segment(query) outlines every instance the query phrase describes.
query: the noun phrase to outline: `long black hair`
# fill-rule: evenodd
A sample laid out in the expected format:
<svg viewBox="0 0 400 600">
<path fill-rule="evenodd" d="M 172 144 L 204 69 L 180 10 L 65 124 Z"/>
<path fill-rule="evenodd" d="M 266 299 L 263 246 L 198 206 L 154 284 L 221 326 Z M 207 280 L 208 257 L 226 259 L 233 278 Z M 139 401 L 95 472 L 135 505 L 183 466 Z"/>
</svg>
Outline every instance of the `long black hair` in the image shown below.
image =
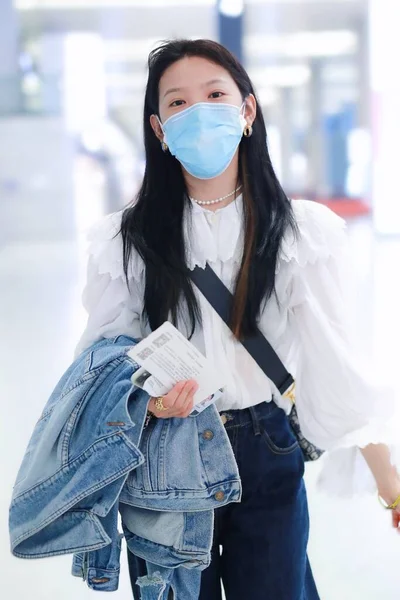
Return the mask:
<svg viewBox="0 0 400 600">
<path fill-rule="evenodd" d="M 185 57 L 202 57 L 223 67 L 235 81 L 244 99 L 250 94 L 256 95 L 252 84 L 244 68 L 228 50 L 214 41 L 201 39 L 197 40 L 175 40 L 166 42 L 150 53 L 148 64 L 149 71 L 144 104 L 144 137 L 146 165 L 143 181 L 134 204 L 126 208 L 123 214 L 121 227 L 125 276 L 128 281 L 128 270 L 132 252 L 138 252 L 145 264 L 144 314 L 153 330 L 171 317 L 175 325 L 183 305 L 187 307 L 184 313 L 189 319 L 190 336 L 201 319 L 200 312 L 187 270 L 183 229 L 183 218 L 185 203 L 190 203 L 180 163 L 168 152 L 164 153 L 151 127 L 150 116 L 159 113 L 159 82 L 166 69 L 175 62 Z M 266 130 L 262 112 L 258 105 L 251 137 L 243 138 L 239 147 L 239 179 L 243 186 L 244 220 L 244 248 L 242 261 L 236 280 L 231 321 L 235 334 L 238 339 L 255 331 L 260 312 L 275 290 L 275 269 L 282 237 L 289 226 L 296 230 L 295 220 L 290 202 L 283 191 L 274 172 L 268 152 Z"/>
</svg>

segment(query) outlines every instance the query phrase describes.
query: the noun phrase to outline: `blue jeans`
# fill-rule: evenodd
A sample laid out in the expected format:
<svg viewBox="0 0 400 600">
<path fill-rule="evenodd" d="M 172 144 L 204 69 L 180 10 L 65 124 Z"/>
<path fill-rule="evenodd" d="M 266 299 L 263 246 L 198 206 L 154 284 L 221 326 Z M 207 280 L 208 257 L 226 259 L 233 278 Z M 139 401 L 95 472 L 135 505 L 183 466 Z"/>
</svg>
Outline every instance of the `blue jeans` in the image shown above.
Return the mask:
<svg viewBox="0 0 400 600">
<path fill-rule="evenodd" d="M 309 519 L 306 493 L 303 479 L 304 471 L 303 457 L 285 413 L 273 402 L 263 403 L 241 410 L 225 411 L 226 429 L 237 461 L 243 489 L 241 502 L 229 504 L 215 510 L 215 526 L 211 565 L 202 572 L 200 600 L 222 600 L 221 585 L 222 580 L 227 600 L 319 600 L 317 591 L 307 556 L 307 547 L 309 531 Z M 138 576 L 146 574 L 144 561 L 128 553 L 130 575 L 135 598 L 140 598 L 135 582 Z"/>
</svg>

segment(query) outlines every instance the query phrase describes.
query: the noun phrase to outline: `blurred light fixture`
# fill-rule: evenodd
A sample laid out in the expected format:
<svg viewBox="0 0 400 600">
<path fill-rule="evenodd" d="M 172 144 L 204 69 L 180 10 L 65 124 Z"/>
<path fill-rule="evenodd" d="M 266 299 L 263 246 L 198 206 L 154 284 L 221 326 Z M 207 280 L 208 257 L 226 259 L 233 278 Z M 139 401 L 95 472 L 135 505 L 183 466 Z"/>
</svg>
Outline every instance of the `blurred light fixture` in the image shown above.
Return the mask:
<svg viewBox="0 0 400 600">
<path fill-rule="evenodd" d="M 14 0 L 16 9 L 21 10 L 25 10 L 40 9 L 44 10 L 51 9 L 86 9 L 91 8 L 95 9 L 106 8 L 119 8 L 124 7 L 131 8 L 142 7 L 149 8 L 147 7 L 167 8 L 175 6 L 191 6 L 195 5 L 204 6 L 210 6 L 215 4 L 215 0 Z"/>
<path fill-rule="evenodd" d="M 95 128 L 87 128 L 82 132 L 81 137 L 81 143 L 85 150 L 91 153 L 97 153 L 103 150 L 104 145 L 103 143 L 103 139 L 101 127 L 99 126 Z"/>
<path fill-rule="evenodd" d="M 22 79 L 22 85 L 21 83 L 22 90 L 25 94 L 29 96 L 37 94 L 40 91 L 41 83 L 39 76 L 35 72 L 31 72 L 24 75 Z"/>
<path fill-rule="evenodd" d="M 137 62 L 143 62 L 159 40 L 159 38 L 143 38 L 145 39 L 132 40 L 116 39 L 104 40 L 105 59 L 107 63 L 112 62 L 132 61 Z"/>
<path fill-rule="evenodd" d="M 256 88 L 260 88 L 261 89 L 266 86 L 277 87 L 295 87 L 303 85 L 311 78 L 311 69 L 307 65 L 299 64 L 297 65 L 287 65 L 279 66 L 259 67 L 250 69 L 250 76 Z"/>
<path fill-rule="evenodd" d="M 40 4 L 40 0 L 14 0 L 14 4 L 16 9 L 19 10 L 30 10 L 34 9 L 41 8 Z"/>
<path fill-rule="evenodd" d="M 160 42 L 160 38 L 151 38 L 147 38 L 132 40 L 116 39 L 104 40 L 104 50 L 106 63 L 137 62 L 142 64 L 146 61 L 150 51 L 156 47 Z M 200 34 L 195 36 L 188 36 L 189 39 L 197 39 L 202 37 Z"/>
<path fill-rule="evenodd" d="M 305 31 L 293 34 L 266 35 L 256 34 L 245 37 L 245 43 L 246 51 L 249 56 L 256 55 L 275 55 L 293 58 L 333 56 L 337 56 L 354 53 L 357 48 L 358 38 L 355 32 L 348 30 L 338 30 L 334 31 Z"/>
<path fill-rule="evenodd" d="M 235 18 L 239 17 L 243 14 L 244 10 L 244 0 L 220 0 L 218 7 L 220 13 L 225 16 Z"/>
<path fill-rule="evenodd" d="M 104 67 L 103 40 L 100 35 L 93 33 L 78 33 L 70 33 L 65 36 L 64 57 L 64 80 L 63 84 L 64 100 L 64 110 L 68 131 L 79 132 L 91 122 L 98 122 L 107 115 Z"/>
<path fill-rule="evenodd" d="M 145 88 L 146 84 L 146 79 L 145 74 L 141 75 L 127 72 L 117 73 L 106 73 L 105 81 L 107 88 L 118 89 L 125 89 L 131 91 L 136 91 L 144 93 Z"/>
<path fill-rule="evenodd" d="M 287 56 L 296 56 L 300 55 L 313 57 L 314 56 L 333 56 L 350 53 L 355 51 L 357 47 L 357 33 L 347 30 L 341 30 L 337 31 L 303 32 L 294 34 L 290 37 L 284 50 Z"/>
<path fill-rule="evenodd" d="M 267 87 L 259 86 L 257 90 L 257 96 L 260 104 L 264 107 L 270 106 L 276 103 L 278 99 L 278 94 L 276 89 L 272 87 Z"/>
</svg>

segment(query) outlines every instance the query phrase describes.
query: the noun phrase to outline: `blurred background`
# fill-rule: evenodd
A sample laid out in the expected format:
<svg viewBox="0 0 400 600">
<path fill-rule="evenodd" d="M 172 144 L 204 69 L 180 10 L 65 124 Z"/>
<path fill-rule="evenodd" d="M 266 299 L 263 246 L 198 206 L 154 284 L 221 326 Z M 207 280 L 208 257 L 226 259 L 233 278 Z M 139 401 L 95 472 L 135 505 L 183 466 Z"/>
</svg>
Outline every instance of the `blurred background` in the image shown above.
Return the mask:
<svg viewBox="0 0 400 600">
<path fill-rule="evenodd" d="M 143 174 L 142 109 L 148 52 L 161 40 L 177 37 L 205 37 L 221 41 L 241 59 L 253 80 L 265 116 L 274 166 L 289 196 L 323 202 L 347 219 L 354 261 L 353 288 L 349 306 L 363 355 L 391 381 L 398 370 L 399 305 L 400 201 L 397 193 L 400 87 L 398 60 L 400 53 L 400 0 L 74 0 L 0 0 L 0 345 L 1 451 L 3 458 L 0 535 L 5 600 L 85 599 L 94 596 L 84 583 L 69 575 L 71 557 L 24 561 L 12 557 L 8 547 L 7 512 L 12 486 L 34 424 L 51 390 L 68 364 L 86 320 L 80 299 L 86 271 L 85 238 L 87 228 L 105 214 L 122 208 L 133 196 Z M 374 497 L 340 501 L 319 494 L 314 485 L 320 465 L 311 465 L 307 473 L 312 524 L 310 554 L 322 600 L 396 600 L 400 597 L 399 536 L 390 529 L 390 522 Z M 131 598 L 125 556 L 119 589 L 114 598 Z"/>
</svg>

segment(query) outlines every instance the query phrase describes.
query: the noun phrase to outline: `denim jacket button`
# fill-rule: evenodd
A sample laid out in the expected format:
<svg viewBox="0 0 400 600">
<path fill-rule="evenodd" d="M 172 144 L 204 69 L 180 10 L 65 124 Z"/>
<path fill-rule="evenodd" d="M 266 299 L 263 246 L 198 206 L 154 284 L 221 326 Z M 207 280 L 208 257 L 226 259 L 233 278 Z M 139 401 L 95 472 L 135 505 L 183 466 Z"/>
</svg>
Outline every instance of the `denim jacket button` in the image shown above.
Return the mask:
<svg viewBox="0 0 400 600">
<path fill-rule="evenodd" d="M 222 501 L 224 499 L 225 495 L 223 491 L 219 491 L 215 493 L 215 499 L 219 501 Z"/>
<path fill-rule="evenodd" d="M 214 433 L 210 430 L 205 430 L 202 435 L 202 436 L 205 440 L 209 440 L 213 439 L 214 435 Z"/>
</svg>

